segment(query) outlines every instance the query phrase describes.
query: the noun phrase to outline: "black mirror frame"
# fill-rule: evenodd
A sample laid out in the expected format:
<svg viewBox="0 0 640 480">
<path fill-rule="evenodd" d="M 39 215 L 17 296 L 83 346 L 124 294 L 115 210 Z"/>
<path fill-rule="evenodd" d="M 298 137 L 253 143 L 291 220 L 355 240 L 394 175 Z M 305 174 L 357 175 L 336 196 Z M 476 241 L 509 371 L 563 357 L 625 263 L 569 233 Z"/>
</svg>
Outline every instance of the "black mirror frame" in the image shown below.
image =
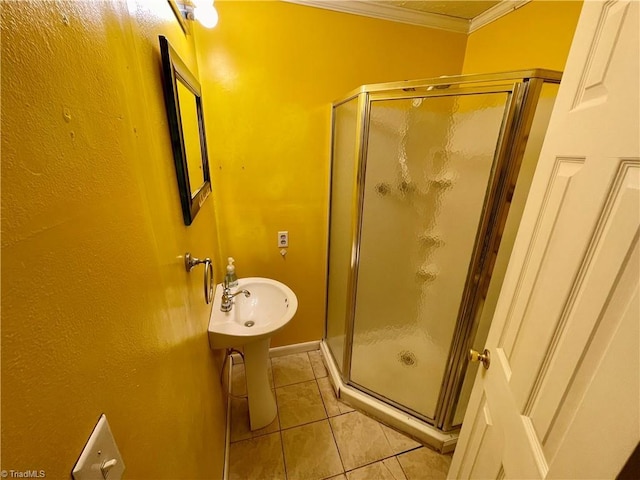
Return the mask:
<svg viewBox="0 0 640 480">
<path fill-rule="evenodd" d="M 202 205 L 211 192 L 211 179 L 209 167 L 204 124 L 200 83 L 169 43 L 166 37 L 159 36 L 162 64 L 164 94 L 173 153 L 177 177 L 184 222 L 187 226 L 191 224 Z M 204 181 L 195 193 L 191 192 L 188 167 L 185 148 L 177 85 L 178 81 L 182 82 L 195 97 L 198 121 L 200 143 Z"/>
</svg>

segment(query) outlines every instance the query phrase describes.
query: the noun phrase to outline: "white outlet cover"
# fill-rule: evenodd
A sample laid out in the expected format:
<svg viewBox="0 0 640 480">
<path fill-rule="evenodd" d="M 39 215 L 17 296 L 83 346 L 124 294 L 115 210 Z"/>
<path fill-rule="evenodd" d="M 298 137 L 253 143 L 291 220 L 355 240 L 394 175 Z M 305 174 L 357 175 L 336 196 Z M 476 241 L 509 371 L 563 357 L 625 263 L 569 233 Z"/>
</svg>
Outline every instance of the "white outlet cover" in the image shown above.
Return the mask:
<svg viewBox="0 0 640 480">
<path fill-rule="evenodd" d="M 117 480 L 121 479 L 125 469 L 125 465 L 116 444 L 105 415 L 103 413 L 99 419 L 72 472 L 73 480 Z"/>
<path fill-rule="evenodd" d="M 278 231 L 278 247 L 288 247 L 288 231 Z"/>
</svg>

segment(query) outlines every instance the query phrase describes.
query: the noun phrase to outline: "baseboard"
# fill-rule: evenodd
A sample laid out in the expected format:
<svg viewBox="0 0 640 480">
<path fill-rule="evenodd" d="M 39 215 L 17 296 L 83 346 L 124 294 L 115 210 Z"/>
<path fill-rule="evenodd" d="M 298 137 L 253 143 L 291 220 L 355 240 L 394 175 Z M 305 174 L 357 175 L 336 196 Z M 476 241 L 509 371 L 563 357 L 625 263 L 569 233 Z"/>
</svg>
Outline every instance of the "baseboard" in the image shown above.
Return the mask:
<svg viewBox="0 0 640 480">
<path fill-rule="evenodd" d="M 270 347 L 269 354 L 270 358 L 278 357 L 293 354 L 319 350 L 321 341 L 317 339 L 317 341 L 306 342 L 271 348 Z M 234 364 L 243 363 L 243 357 L 237 353 L 231 355 Z"/>
<path fill-rule="evenodd" d="M 223 471 L 223 480 L 228 480 L 230 447 L 231 425 L 231 396 L 232 374 L 233 365 L 234 361 L 231 355 L 227 364 L 227 381 L 225 386 L 223 382 L 223 386 L 226 390 L 227 408 L 226 407 L 225 447 Z"/>
<path fill-rule="evenodd" d="M 295 344 L 272 348 L 268 351 L 271 358 L 293 354 L 300 353 L 306 353 L 304 352 L 319 350 L 320 346 L 320 340 Z"/>
</svg>

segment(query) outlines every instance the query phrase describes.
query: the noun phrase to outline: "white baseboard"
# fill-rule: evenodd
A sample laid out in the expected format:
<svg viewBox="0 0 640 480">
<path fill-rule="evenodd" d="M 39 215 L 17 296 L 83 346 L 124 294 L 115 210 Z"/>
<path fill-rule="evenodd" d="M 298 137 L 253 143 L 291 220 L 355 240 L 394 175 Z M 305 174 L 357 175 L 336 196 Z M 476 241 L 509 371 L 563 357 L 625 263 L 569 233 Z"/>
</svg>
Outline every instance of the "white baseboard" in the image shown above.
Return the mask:
<svg viewBox="0 0 640 480">
<path fill-rule="evenodd" d="M 269 354 L 270 358 L 278 357 L 293 354 L 319 350 L 321 341 L 319 339 L 318 341 L 314 341 L 295 344 L 271 348 L 270 347 Z M 237 353 L 232 354 L 233 363 L 236 364 L 243 363 L 243 358 Z"/>
<path fill-rule="evenodd" d="M 227 401 L 225 435 L 225 447 L 223 471 L 223 480 L 228 480 L 229 468 L 230 443 L 231 431 L 231 399 L 232 377 L 232 372 L 234 360 L 231 355 L 227 363 L 227 369 L 228 371 L 227 375 L 226 394 Z"/>
<path fill-rule="evenodd" d="M 300 353 L 306 353 L 304 352 L 319 350 L 320 346 L 320 340 L 314 341 L 283 346 L 279 347 L 275 347 L 270 349 L 269 354 L 271 358 L 293 354 Z"/>
</svg>

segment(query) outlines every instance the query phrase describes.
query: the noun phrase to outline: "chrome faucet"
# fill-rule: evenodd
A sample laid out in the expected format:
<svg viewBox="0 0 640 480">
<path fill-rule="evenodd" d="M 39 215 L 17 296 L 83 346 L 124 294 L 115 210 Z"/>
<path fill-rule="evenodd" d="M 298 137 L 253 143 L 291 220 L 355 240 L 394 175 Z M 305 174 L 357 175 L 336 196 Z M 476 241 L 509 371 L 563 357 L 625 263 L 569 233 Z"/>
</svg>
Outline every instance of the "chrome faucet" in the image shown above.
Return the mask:
<svg viewBox="0 0 640 480">
<path fill-rule="evenodd" d="M 221 312 L 227 312 L 231 311 L 233 305 L 231 300 L 236 296 L 240 294 L 244 294 L 246 298 L 252 294 L 248 290 L 244 289 L 232 294 L 230 289 L 228 280 L 225 278 L 223 285 L 223 290 L 221 306 Z"/>
</svg>

